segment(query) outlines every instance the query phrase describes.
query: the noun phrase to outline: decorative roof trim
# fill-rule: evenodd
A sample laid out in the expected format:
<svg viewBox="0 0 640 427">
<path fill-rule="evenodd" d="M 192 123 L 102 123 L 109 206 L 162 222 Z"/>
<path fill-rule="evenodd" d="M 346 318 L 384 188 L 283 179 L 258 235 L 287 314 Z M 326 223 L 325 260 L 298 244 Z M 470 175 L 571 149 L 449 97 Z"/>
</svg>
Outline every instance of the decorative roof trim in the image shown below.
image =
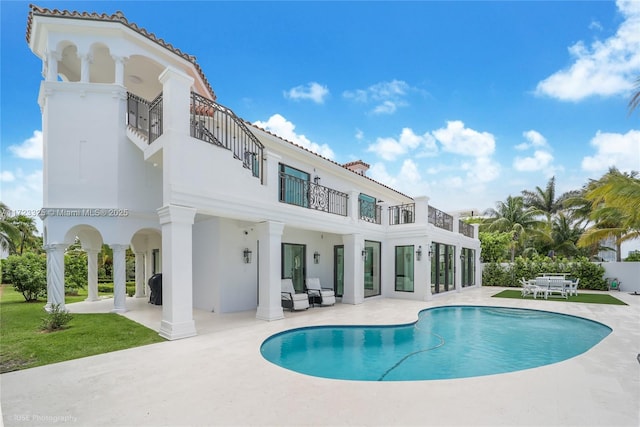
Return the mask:
<svg viewBox="0 0 640 427">
<path fill-rule="evenodd" d="M 130 23 L 121 11 L 116 11 L 112 16 L 105 13 L 99 14 L 95 12 L 81 12 L 65 10 L 49 9 L 30 4 L 29 6 L 30 10 L 27 21 L 26 40 L 28 45 L 30 41 L 34 15 L 40 16 L 84 20 L 118 23 L 132 30 L 171 52 L 193 64 L 195 68 L 209 92 L 215 101 L 217 97 L 198 63 L 196 61 L 196 57 L 185 53 L 159 37 L 134 23 Z"/>
</svg>

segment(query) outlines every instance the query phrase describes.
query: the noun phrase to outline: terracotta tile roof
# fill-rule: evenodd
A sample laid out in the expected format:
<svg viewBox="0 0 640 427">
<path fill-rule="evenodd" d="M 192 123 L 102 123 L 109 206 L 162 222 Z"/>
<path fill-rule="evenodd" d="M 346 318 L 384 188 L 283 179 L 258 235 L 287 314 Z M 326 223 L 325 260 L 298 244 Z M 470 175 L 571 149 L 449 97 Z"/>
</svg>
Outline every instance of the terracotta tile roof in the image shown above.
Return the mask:
<svg viewBox="0 0 640 427">
<path fill-rule="evenodd" d="M 347 166 L 353 164 L 363 164 L 368 165 L 360 160 L 343 164 L 338 163 L 321 155 L 291 141 L 285 139 L 278 135 L 264 129 L 256 125 L 245 120 L 245 124 L 249 126 L 260 130 L 279 139 L 284 142 L 288 143 L 294 146 L 310 153 L 326 161 L 334 164 L 360 177 L 364 178 L 392 191 L 400 195 L 409 199 L 413 200 L 413 197 L 407 195 L 393 188 L 379 182 L 365 175 L 356 172 L 348 168 Z"/>
<path fill-rule="evenodd" d="M 121 11 L 116 11 L 112 16 L 105 13 L 101 14 L 94 12 L 80 12 L 74 11 L 43 8 L 33 4 L 29 4 L 30 10 L 27 21 L 26 40 L 29 45 L 30 42 L 31 32 L 34 15 L 76 19 L 98 21 L 119 23 L 145 37 L 164 48 L 169 50 L 180 57 L 192 63 L 199 74 L 213 100 L 216 100 L 216 95 L 199 65 L 196 61 L 196 57 L 185 53 L 174 47 L 174 46 L 135 24 L 129 22 Z"/>
<path fill-rule="evenodd" d="M 349 166 L 362 165 L 368 168 L 371 166 L 361 160 L 356 160 L 358 161 L 354 161 L 346 163 L 343 166 L 348 168 Z"/>
</svg>

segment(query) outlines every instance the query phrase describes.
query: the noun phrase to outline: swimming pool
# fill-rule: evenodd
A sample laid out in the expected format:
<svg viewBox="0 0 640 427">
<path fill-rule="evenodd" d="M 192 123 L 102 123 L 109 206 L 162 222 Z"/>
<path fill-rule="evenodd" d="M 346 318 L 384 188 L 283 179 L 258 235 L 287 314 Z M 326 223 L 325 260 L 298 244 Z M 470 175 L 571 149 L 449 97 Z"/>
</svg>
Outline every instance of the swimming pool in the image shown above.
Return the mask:
<svg viewBox="0 0 640 427">
<path fill-rule="evenodd" d="M 600 323 L 579 317 L 537 310 L 476 306 L 445 306 L 420 311 L 417 322 L 411 324 L 382 326 L 323 326 L 294 329 L 271 336 L 261 345 L 261 353 L 266 360 L 283 367 L 303 374 L 334 379 L 372 381 L 405 381 L 461 378 L 510 372 L 532 368 L 559 362 L 576 356 L 587 351 L 611 333 L 612 329 Z"/>
</svg>

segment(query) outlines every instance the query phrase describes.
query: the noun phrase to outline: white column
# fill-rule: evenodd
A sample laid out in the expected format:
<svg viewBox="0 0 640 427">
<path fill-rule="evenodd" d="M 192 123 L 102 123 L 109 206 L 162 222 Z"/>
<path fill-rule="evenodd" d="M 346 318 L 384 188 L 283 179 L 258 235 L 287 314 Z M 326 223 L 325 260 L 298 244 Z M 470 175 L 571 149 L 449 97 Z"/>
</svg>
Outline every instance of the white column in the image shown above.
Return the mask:
<svg viewBox="0 0 640 427">
<path fill-rule="evenodd" d="M 145 274 L 144 281 L 145 291 L 145 295 L 150 295 L 150 290 L 148 282 L 153 273 L 153 256 L 152 249 L 148 249 L 145 254 Z"/>
<path fill-rule="evenodd" d="M 56 51 L 52 51 L 47 53 L 47 62 L 46 81 L 50 81 L 54 82 L 57 81 L 58 75 L 58 62 L 61 58 L 61 54 Z"/>
<path fill-rule="evenodd" d="M 91 54 L 82 54 L 84 55 L 80 55 L 81 63 L 81 71 L 80 82 L 85 83 L 89 83 L 90 81 L 90 65 L 93 59 Z"/>
<path fill-rule="evenodd" d="M 160 335 L 171 340 L 197 335 L 193 318 L 192 283 L 192 227 L 196 212 L 194 208 L 173 205 L 169 205 L 158 209 L 162 233 L 163 272 L 162 283 L 162 294 L 163 302 Z"/>
<path fill-rule="evenodd" d="M 462 253 L 462 245 L 456 245 L 455 262 L 455 274 L 454 281 L 456 292 L 462 292 L 462 260 L 459 258 Z M 455 223 L 459 222 L 456 219 Z"/>
<path fill-rule="evenodd" d="M 259 302 L 256 315 L 257 319 L 272 321 L 284 318 L 281 302 L 281 246 L 284 224 L 277 222 L 268 221 L 258 224 L 259 256 Z"/>
<path fill-rule="evenodd" d="M 115 74 L 114 83 L 118 85 L 124 86 L 124 65 L 126 61 L 126 58 L 119 56 L 112 55 L 112 57 L 115 62 Z"/>
<path fill-rule="evenodd" d="M 111 312 L 122 313 L 127 312 L 126 303 L 126 262 L 125 253 L 129 245 L 125 244 L 113 244 L 109 246 L 113 249 L 113 270 L 114 292 L 114 307 Z"/>
<path fill-rule="evenodd" d="M 88 275 L 87 279 L 88 285 L 88 296 L 85 301 L 99 301 L 98 288 L 98 277 L 97 258 L 99 251 L 92 249 L 86 249 L 87 257 L 87 265 Z"/>
<path fill-rule="evenodd" d="M 65 309 L 64 265 L 64 252 L 67 245 L 65 244 L 49 244 L 44 247 L 47 254 L 46 264 L 47 270 L 47 303 L 45 306 L 45 310 L 50 311 L 53 305 L 59 305 L 61 309 Z"/>
<path fill-rule="evenodd" d="M 344 253 L 344 288 L 342 302 L 350 304 L 359 304 L 364 302 L 364 262 L 362 252 L 364 249 L 364 240 L 362 234 L 352 234 L 350 235 L 343 235 Z"/>
<path fill-rule="evenodd" d="M 142 298 L 146 296 L 145 287 L 145 279 L 144 256 L 144 252 L 135 252 L 135 287 L 136 291 L 135 296 L 137 298 Z"/>
</svg>

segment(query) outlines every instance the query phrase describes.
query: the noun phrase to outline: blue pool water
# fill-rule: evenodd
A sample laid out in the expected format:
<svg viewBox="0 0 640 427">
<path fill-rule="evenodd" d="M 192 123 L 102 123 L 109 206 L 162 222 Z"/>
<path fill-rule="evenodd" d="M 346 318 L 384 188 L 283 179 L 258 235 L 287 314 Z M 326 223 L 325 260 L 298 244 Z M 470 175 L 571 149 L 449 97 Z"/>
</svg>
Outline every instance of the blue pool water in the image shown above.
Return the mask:
<svg viewBox="0 0 640 427">
<path fill-rule="evenodd" d="M 324 378 L 371 381 L 405 381 L 461 378 L 510 372 L 542 366 L 562 361 L 586 352 L 610 334 L 611 329 L 603 324 L 578 317 L 543 311 L 508 308 L 469 306 L 447 306 L 420 311 L 417 323 L 388 326 L 331 326 L 311 327 L 289 330 L 268 338 L 261 346 L 262 357 L 273 363 L 296 372 Z"/>
</svg>

